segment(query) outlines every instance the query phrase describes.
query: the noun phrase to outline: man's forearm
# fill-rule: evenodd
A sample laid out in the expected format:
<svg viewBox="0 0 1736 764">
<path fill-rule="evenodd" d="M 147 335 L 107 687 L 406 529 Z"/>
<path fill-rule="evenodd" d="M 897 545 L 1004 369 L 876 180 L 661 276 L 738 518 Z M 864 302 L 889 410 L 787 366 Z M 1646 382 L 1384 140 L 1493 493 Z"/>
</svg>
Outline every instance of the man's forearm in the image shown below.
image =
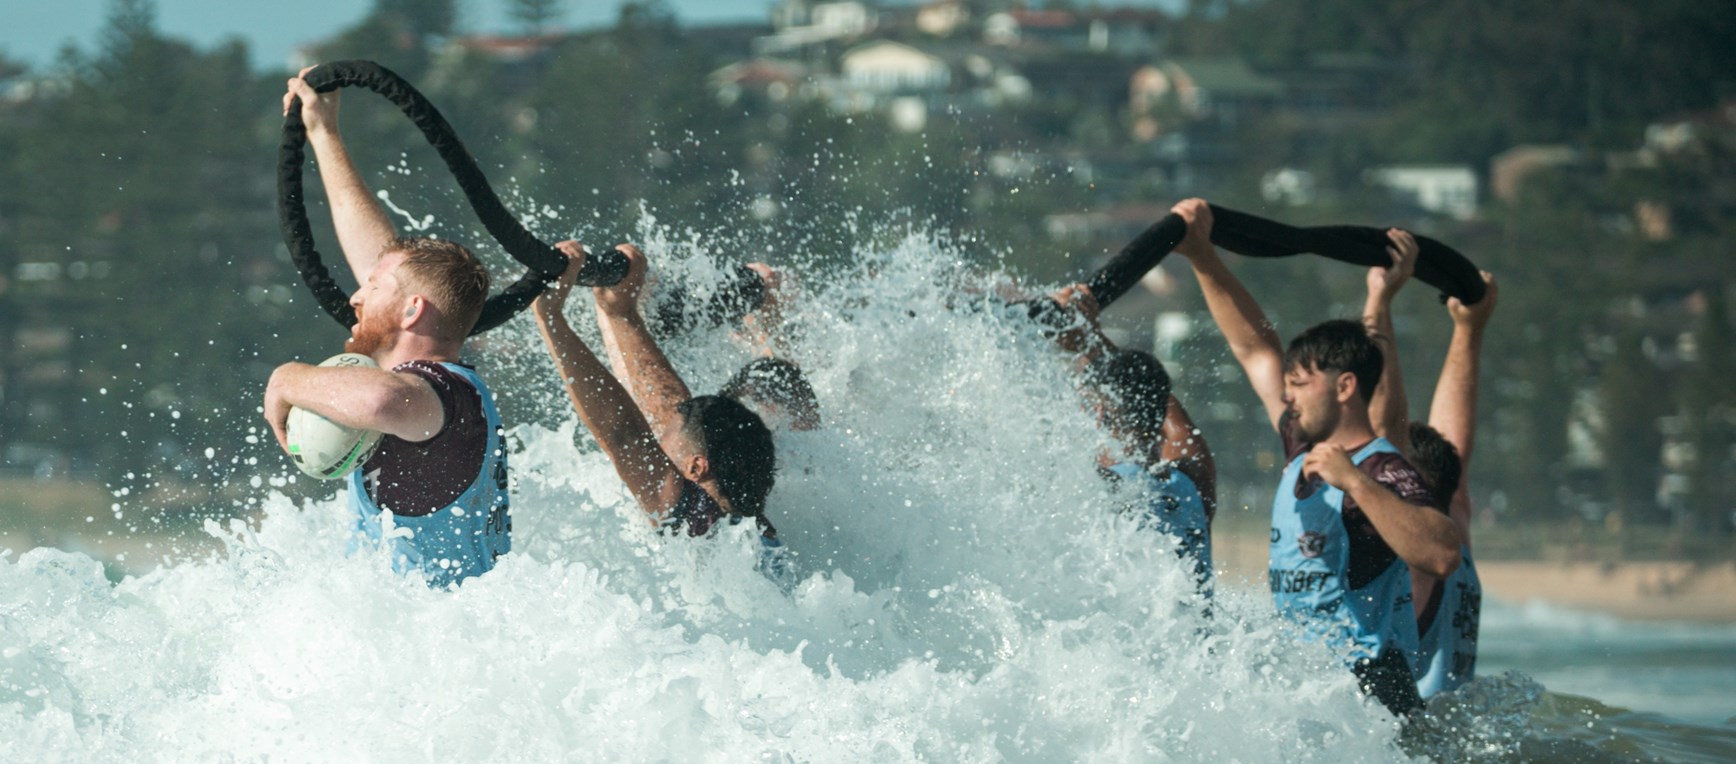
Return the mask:
<svg viewBox="0 0 1736 764">
<path fill-rule="evenodd" d="M 660 432 L 677 418 L 676 407 L 691 397 L 689 389 L 651 336 L 639 313 L 613 314 L 599 312 L 600 326 L 611 353 L 617 373 L 655 431 Z"/>
<path fill-rule="evenodd" d="M 1281 342 L 1276 331 L 1253 297 L 1214 252 L 1193 253 L 1189 258 L 1210 312 L 1234 355 L 1243 367 L 1275 426 L 1283 411 L 1282 395 L 1283 375 Z"/>
<path fill-rule="evenodd" d="M 1363 322 L 1365 329 L 1381 350 L 1383 357 L 1382 376 L 1370 399 L 1369 415 L 1376 434 L 1385 437 L 1401 449 L 1408 448 L 1408 400 L 1404 386 L 1396 345 L 1396 335 L 1391 315 L 1390 302 L 1370 293 L 1363 310 Z"/>
<path fill-rule="evenodd" d="M 1447 577 L 1459 566 L 1462 540 L 1456 525 L 1448 516 L 1430 508 L 1411 504 L 1373 479 L 1361 474 L 1345 492 L 1365 513 L 1383 540 L 1412 568 L 1436 577 Z"/>
<path fill-rule="evenodd" d="M 444 410 L 437 396 L 425 381 L 382 369 L 318 367 L 301 362 L 282 365 L 273 375 L 269 383 L 284 403 L 311 411 L 343 426 L 386 433 L 413 442 L 424 441 L 439 433 L 444 424 Z"/>
<path fill-rule="evenodd" d="M 397 232 L 355 168 L 341 137 L 332 132 L 316 131 L 308 135 L 318 161 L 319 170 L 332 212 L 333 220 L 340 246 L 358 282 L 365 282 L 386 247 L 395 237 Z"/>
<path fill-rule="evenodd" d="M 663 479 L 672 469 L 643 414 L 621 385 L 562 317 L 549 315 L 539 310 L 536 317 L 539 330 L 560 374 L 562 386 L 581 421 L 609 457 L 619 475 L 641 505 L 656 520 L 674 504 Z"/>
<path fill-rule="evenodd" d="M 1474 439 L 1482 333 L 1480 329 L 1460 325 L 1456 325 L 1431 404 L 1429 423 L 1458 451 L 1462 465 L 1461 473 L 1468 473 Z"/>
</svg>

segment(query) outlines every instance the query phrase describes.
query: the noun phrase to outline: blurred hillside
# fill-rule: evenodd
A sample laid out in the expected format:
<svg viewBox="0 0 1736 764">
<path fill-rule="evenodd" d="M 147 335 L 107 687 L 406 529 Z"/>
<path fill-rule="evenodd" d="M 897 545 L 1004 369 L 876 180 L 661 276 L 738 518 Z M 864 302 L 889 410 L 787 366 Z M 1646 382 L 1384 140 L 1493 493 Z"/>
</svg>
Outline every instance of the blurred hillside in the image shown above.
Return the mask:
<svg viewBox="0 0 1736 764">
<path fill-rule="evenodd" d="M 1181 13 L 1058 2 L 1037 8 L 990 0 L 905 4 L 784 0 L 758 25 L 688 28 L 655 1 L 627 6 L 609 29 L 565 30 L 547 2 L 509 0 L 524 35 L 480 38 L 454 26 L 453 0 L 376 0 L 368 18 L 304 53 L 307 62 L 370 57 L 401 73 L 441 106 L 513 207 L 542 214 L 539 233 L 601 243 L 632 238 L 650 217 L 745 257 L 821 270 L 848 261 L 866 230 L 890 240 L 912 230 L 966 245 L 984 267 L 1008 267 L 1035 285 L 1079 277 L 1182 198 L 1197 195 L 1292 223 L 1399 225 L 1448 241 L 1502 278 L 1502 304 L 1486 348 L 1480 450 L 1471 486 L 1482 522 L 1578 527 L 1586 538 L 1628 534 L 1682 554 L 1728 554 L 1736 507 L 1736 354 L 1730 314 L 1736 215 L 1736 5 L 1675 0 L 1556 3 L 1528 8 L 1487 1 L 1198 0 Z M 100 482 L 117 500 L 162 511 L 252 505 L 255 481 L 285 469 L 255 413 L 264 379 L 279 361 L 330 354 L 338 337 L 304 292 L 282 247 L 274 212 L 274 158 L 284 71 L 251 71 L 239 46 L 202 51 L 158 33 L 149 0 L 114 0 L 103 44 L 39 71 L 0 59 L 0 452 L 7 478 Z M 1184 272 L 1174 261 L 1107 317 L 1119 335 L 1166 358 L 1219 456 L 1226 505 L 1264 510 L 1278 448 Z M 454 239 L 485 239 L 421 137 L 384 102 L 360 92 L 345 97 L 345 135 L 371 183 Z M 1285 332 L 1359 309 L 1363 274 L 1313 258 L 1234 266 Z M 1422 285 L 1399 302 L 1399 338 L 1415 405 L 1424 407 L 1451 325 Z M 328 252 L 335 246 L 321 210 L 309 210 Z M 502 254 L 483 246 L 501 275 L 516 269 Z"/>
</svg>

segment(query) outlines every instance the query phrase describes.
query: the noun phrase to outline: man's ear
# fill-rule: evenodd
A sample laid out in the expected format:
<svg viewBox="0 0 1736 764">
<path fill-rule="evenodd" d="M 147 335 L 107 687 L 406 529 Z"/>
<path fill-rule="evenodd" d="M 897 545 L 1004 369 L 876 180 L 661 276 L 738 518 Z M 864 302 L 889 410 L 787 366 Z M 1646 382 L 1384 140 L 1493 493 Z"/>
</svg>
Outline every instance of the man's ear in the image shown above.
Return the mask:
<svg viewBox="0 0 1736 764">
<path fill-rule="evenodd" d="M 428 307 L 426 299 L 420 295 L 412 295 L 405 300 L 405 308 L 400 322 L 402 328 L 408 329 L 421 319 L 426 312 Z"/>
<path fill-rule="evenodd" d="M 694 482 L 701 482 L 710 476 L 710 465 L 707 457 L 699 455 L 692 455 L 687 461 L 684 471 L 687 477 Z"/>
<path fill-rule="evenodd" d="M 1335 396 L 1340 404 L 1347 403 L 1358 394 L 1358 380 L 1352 372 L 1340 372 L 1335 381 Z"/>
</svg>

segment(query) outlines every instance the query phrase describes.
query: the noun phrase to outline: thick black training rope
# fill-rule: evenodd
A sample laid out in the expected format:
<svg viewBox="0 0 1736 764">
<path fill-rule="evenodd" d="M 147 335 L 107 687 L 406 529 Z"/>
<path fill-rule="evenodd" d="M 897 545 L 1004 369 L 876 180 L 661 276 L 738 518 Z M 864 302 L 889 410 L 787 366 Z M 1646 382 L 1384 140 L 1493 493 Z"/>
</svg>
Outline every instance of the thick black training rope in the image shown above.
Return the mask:
<svg viewBox="0 0 1736 764">
<path fill-rule="evenodd" d="M 348 60 L 320 65 L 304 77 L 317 93 L 358 85 L 386 97 L 410 118 L 445 163 L 486 229 L 512 257 L 528 267 L 526 274 L 498 295 L 489 296 L 472 336 L 498 326 L 529 305 L 566 268 L 566 256 L 528 232 L 506 208 L 448 122 L 429 101 L 398 75 L 368 60 Z M 284 237 L 295 264 L 321 307 L 347 328 L 357 322 L 347 296 L 333 280 L 314 245 L 301 182 L 306 136 L 299 99 L 294 99 L 286 116 L 279 151 L 278 178 L 278 210 Z M 580 284 L 604 287 L 619 282 L 629 268 L 625 256 L 611 249 L 589 253 L 577 277 Z"/>
<path fill-rule="evenodd" d="M 1384 229 L 1349 225 L 1306 227 L 1293 226 L 1210 204 L 1213 215 L 1212 243 L 1248 257 L 1273 258 L 1312 253 L 1351 264 L 1369 267 L 1391 264 L 1386 249 L 1391 244 Z M 1101 309 L 1120 298 L 1150 270 L 1158 265 L 1187 235 L 1187 223 L 1178 215 L 1171 212 L 1145 230 L 1085 281 Z M 1444 297 L 1456 297 L 1466 304 L 1474 304 L 1484 298 L 1486 286 L 1474 264 L 1458 251 L 1429 237 L 1416 236 L 1419 248 L 1415 277 L 1441 290 Z M 1042 297 L 1023 303 L 1027 314 L 1050 331 L 1065 330 L 1072 321 L 1052 298 Z"/>
<path fill-rule="evenodd" d="M 1248 257 L 1273 258 L 1312 253 L 1343 262 L 1366 267 L 1389 265 L 1391 260 L 1386 250 L 1390 243 L 1385 229 L 1347 225 L 1308 227 L 1296 227 L 1211 204 L 1213 216 L 1212 243 Z M 1145 230 L 1086 282 L 1100 306 L 1106 307 L 1125 293 L 1185 238 L 1187 227 L 1181 217 L 1172 212 Z M 1419 248 L 1415 277 L 1470 305 L 1484 297 L 1485 285 L 1475 265 L 1458 251 L 1430 237 L 1416 236 Z"/>
</svg>

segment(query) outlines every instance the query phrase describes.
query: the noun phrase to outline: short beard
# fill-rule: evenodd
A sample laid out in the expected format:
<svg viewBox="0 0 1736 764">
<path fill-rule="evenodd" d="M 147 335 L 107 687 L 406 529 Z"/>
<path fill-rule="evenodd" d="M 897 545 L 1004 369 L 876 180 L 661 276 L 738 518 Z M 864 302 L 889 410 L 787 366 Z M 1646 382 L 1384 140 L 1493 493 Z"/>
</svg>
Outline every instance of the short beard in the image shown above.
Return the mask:
<svg viewBox="0 0 1736 764">
<path fill-rule="evenodd" d="M 362 354 L 372 357 L 377 353 L 383 350 L 389 349 L 392 343 L 389 334 L 378 327 L 369 324 L 364 320 L 360 320 L 357 329 L 345 342 L 345 352 Z"/>
<path fill-rule="evenodd" d="M 1296 417 L 1296 428 L 1298 433 L 1306 443 L 1319 443 L 1330 437 L 1337 427 L 1338 422 L 1342 413 L 1335 410 L 1324 415 L 1324 421 L 1317 423 L 1319 426 L 1315 428 L 1307 428 L 1299 411 Z"/>
</svg>

